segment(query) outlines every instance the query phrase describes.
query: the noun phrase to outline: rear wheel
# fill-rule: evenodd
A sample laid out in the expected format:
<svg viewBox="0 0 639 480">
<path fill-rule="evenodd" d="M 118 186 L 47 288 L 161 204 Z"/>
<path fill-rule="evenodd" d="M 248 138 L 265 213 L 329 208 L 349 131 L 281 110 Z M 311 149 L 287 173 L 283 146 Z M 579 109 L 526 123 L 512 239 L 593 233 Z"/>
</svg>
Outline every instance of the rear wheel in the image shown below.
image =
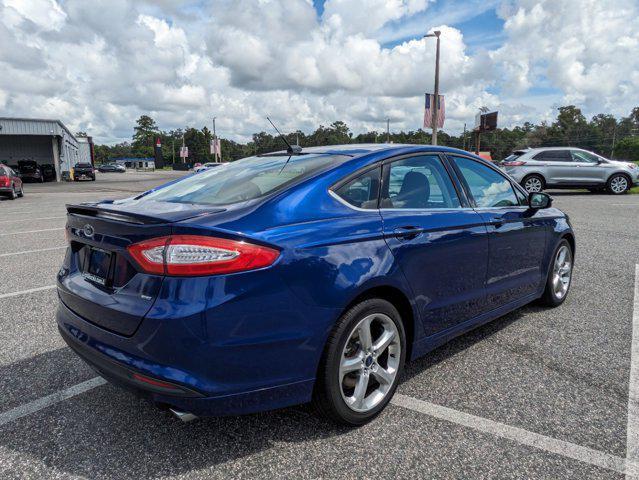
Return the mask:
<svg viewBox="0 0 639 480">
<path fill-rule="evenodd" d="M 625 175 L 621 174 L 613 174 L 609 179 L 607 183 L 607 189 L 611 194 L 618 195 L 626 193 L 631 187 L 629 179 Z"/>
<path fill-rule="evenodd" d="M 531 174 L 524 178 L 521 184 L 525 190 L 529 193 L 535 193 L 543 191 L 545 187 L 545 182 L 544 178 L 539 175 Z"/>
<path fill-rule="evenodd" d="M 8 198 L 11 200 L 15 200 L 18 197 L 17 192 L 15 186 L 14 184 Z"/>
<path fill-rule="evenodd" d="M 18 193 L 19 198 L 20 197 L 24 197 L 24 193 L 23 186 L 22 184 Z"/>
<path fill-rule="evenodd" d="M 568 241 L 564 239 L 560 243 L 556 249 L 550 266 L 547 280 L 545 290 L 540 300 L 543 305 L 551 307 L 555 307 L 561 305 L 565 300 L 568 294 L 571 284 L 573 267 L 573 251 Z"/>
<path fill-rule="evenodd" d="M 320 366 L 316 383 L 313 401 L 317 411 L 324 416 L 338 423 L 353 426 L 361 425 L 371 420 L 383 410 L 393 396 L 405 361 L 406 343 L 405 331 L 399 314 L 393 305 L 383 299 L 368 299 L 354 306 L 339 319 L 327 342 Z"/>
</svg>

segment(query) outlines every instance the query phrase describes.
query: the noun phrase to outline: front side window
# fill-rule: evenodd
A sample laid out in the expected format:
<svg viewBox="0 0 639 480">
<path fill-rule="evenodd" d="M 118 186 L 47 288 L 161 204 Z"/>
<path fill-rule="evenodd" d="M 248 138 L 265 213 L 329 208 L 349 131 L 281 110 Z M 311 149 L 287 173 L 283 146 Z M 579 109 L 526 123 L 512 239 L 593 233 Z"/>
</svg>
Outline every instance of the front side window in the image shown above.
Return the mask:
<svg viewBox="0 0 639 480">
<path fill-rule="evenodd" d="M 336 189 L 335 193 L 346 202 L 355 207 L 365 209 L 377 209 L 377 205 L 379 192 L 381 172 L 380 166 L 366 172 Z"/>
<path fill-rule="evenodd" d="M 457 208 L 461 206 L 457 194 L 450 178 L 438 155 L 428 155 L 403 159 L 385 165 L 384 170 L 385 185 L 381 203 L 381 208 L 408 209 L 434 209 Z"/>
<path fill-rule="evenodd" d="M 600 158 L 593 154 L 583 151 L 573 150 L 571 151 L 572 159 L 575 162 L 585 163 L 598 164 Z"/>
<path fill-rule="evenodd" d="M 292 156 L 284 154 L 259 157 L 251 157 L 218 166 L 207 170 L 151 192 L 140 198 L 140 201 L 154 201 L 216 205 L 225 205 L 252 200 L 282 189 L 294 182 L 307 178 L 320 171 L 343 162 L 351 157 L 341 155 L 311 154 Z"/>
<path fill-rule="evenodd" d="M 473 160 L 463 157 L 451 157 L 459 169 L 478 207 L 482 208 L 518 206 L 519 202 L 512 187 L 509 180 L 491 168 Z"/>
</svg>

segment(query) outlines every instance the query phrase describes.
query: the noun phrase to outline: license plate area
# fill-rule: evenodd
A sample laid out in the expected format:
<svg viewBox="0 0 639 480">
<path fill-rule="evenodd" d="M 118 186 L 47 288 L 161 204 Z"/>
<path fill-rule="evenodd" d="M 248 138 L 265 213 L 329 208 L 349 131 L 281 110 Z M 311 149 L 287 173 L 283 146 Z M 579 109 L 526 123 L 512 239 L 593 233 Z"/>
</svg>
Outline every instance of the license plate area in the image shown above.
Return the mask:
<svg viewBox="0 0 639 480">
<path fill-rule="evenodd" d="M 110 287 L 112 283 L 113 273 L 113 262 L 114 256 L 111 252 L 95 247 L 88 246 L 82 250 L 84 250 L 83 275 L 86 279 L 105 287 Z"/>
</svg>

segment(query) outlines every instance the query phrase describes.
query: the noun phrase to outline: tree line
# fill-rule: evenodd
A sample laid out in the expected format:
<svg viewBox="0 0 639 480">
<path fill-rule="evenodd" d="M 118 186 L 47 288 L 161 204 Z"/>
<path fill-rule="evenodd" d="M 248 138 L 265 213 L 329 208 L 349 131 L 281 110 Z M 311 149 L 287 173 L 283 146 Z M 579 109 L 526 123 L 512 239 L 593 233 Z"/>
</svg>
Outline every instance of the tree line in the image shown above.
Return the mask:
<svg viewBox="0 0 639 480">
<path fill-rule="evenodd" d="M 571 105 L 559 108 L 555 121 L 536 124 L 527 122 L 511 129 L 505 128 L 482 134 L 480 144 L 481 150 L 490 152 L 494 160 L 503 159 L 515 150 L 528 147 L 573 146 L 590 150 L 609 158 L 639 161 L 639 107 L 634 108 L 628 116 L 620 119 L 608 114 L 598 114 L 588 120 L 577 106 Z M 153 157 L 156 140 L 160 139 L 165 163 L 181 162 L 178 151 L 183 142 L 189 149 L 188 163 L 213 161 L 213 155 L 209 152 L 212 133 L 206 126 L 200 129 L 191 127 L 167 131 L 162 131 L 151 117 L 143 115 L 136 122 L 131 142 L 125 142 L 114 145 L 95 145 L 96 162 L 103 163 L 118 158 L 144 158 Z M 300 131 L 284 134 L 290 144 L 299 143 L 302 147 L 357 143 L 378 143 L 387 142 L 413 144 L 431 144 L 431 134 L 420 129 L 404 132 L 373 131 L 354 135 L 345 122 L 336 121 L 328 126 L 320 126 L 310 135 Z M 222 161 L 232 161 L 249 156 L 283 149 L 283 143 L 278 136 L 264 131 L 252 135 L 252 140 L 246 143 L 240 143 L 221 137 Z M 474 151 L 476 138 L 472 132 L 455 136 L 442 131 L 438 135 L 438 144 Z"/>
</svg>

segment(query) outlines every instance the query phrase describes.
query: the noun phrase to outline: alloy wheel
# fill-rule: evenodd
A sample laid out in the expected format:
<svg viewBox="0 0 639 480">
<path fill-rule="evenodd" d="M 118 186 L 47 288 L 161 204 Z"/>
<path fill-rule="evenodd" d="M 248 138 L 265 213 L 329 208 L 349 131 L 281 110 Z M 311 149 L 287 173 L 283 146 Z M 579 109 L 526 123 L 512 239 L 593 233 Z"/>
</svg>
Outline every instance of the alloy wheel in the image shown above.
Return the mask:
<svg viewBox="0 0 639 480">
<path fill-rule="evenodd" d="M 390 317 L 384 314 L 379 313 L 369 315 L 362 319 L 353 329 L 349 335 L 341 356 L 339 370 L 339 382 L 342 398 L 349 408 L 357 412 L 367 412 L 373 409 L 384 400 L 393 387 L 398 372 L 401 356 L 401 346 L 400 337 L 397 327 Z"/>
<path fill-rule="evenodd" d="M 561 299 L 567 294 L 571 282 L 572 264 L 572 255 L 570 249 L 567 245 L 562 245 L 557 252 L 553 268 L 552 287 L 556 298 Z"/>
<path fill-rule="evenodd" d="M 541 192 L 542 190 L 542 183 L 540 179 L 536 177 L 532 177 L 527 179 L 524 185 L 525 190 L 530 193 L 534 193 Z"/>
<path fill-rule="evenodd" d="M 614 193 L 618 194 L 622 193 L 626 191 L 628 187 L 628 182 L 625 177 L 620 175 L 613 178 L 610 183 L 610 188 Z"/>
</svg>

